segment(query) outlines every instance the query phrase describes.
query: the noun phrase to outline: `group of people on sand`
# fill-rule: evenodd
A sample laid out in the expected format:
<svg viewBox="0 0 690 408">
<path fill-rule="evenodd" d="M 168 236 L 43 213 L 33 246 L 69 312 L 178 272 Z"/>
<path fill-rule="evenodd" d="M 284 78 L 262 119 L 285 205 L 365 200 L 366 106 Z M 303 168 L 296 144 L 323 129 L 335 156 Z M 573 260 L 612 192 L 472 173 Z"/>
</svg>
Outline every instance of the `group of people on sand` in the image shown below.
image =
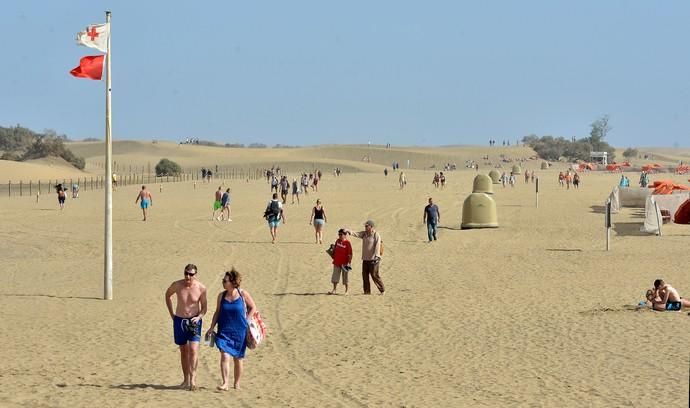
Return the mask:
<svg viewBox="0 0 690 408">
<path fill-rule="evenodd" d="M 371 295 L 371 281 L 373 281 L 381 296 L 385 293 L 385 287 L 380 275 L 379 268 L 383 253 L 383 245 L 381 236 L 376 230 L 376 223 L 372 220 L 367 220 L 364 225 L 364 231 L 354 232 L 347 228 L 342 228 L 338 230 L 338 237 L 334 244 L 331 246 L 332 250 L 331 254 L 333 269 L 331 277 L 332 290 L 327 293 L 330 295 L 336 294 L 338 283 L 342 282 L 345 289 L 344 294 L 349 295 L 349 273 L 352 268 L 351 264 L 353 255 L 351 244 L 348 239 L 348 235 L 362 239 L 362 252 L 361 256 L 362 262 L 363 295 Z"/>
<path fill-rule="evenodd" d="M 224 220 L 229 222 L 233 220 L 230 218 L 231 214 L 230 204 L 231 200 L 230 192 L 230 188 L 226 188 L 225 192 L 222 191 L 222 186 L 219 186 L 217 191 L 215 193 L 212 216 L 212 220 L 222 221 Z"/>
<path fill-rule="evenodd" d="M 560 187 L 566 187 L 566 189 L 570 189 L 571 185 L 576 189 L 578 189 L 580 184 L 580 177 L 578 173 L 569 171 L 568 169 L 565 173 L 560 171 L 558 177 L 558 182 Z"/>
<path fill-rule="evenodd" d="M 650 303 L 653 310 L 660 311 L 679 311 L 683 308 L 690 308 L 690 300 L 682 298 L 676 289 L 662 279 L 656 279 L 653 283 L 653 287 L 646 292 L 646 301 Z"/>
<path fill-rule="evenodd" d="M 242 275 L 233 267 L 224 274 L 222 281 L 223 290 L 217 296 L 216 308 L 205 336 L 209 341 L 209 345 L 217 347 L 220 354 L 221 383 L 216 389 L 226 392 L 230 386 L 230 361 L 233 360 L 233 388 L 239 389 L 241 376 L 243 372 L 243 361 L 247 347 L 246 340 L 249 320 L 259 312 L 249 292 L 240 288 Z M 184 278 L 173 282 L 165 292 L 165 301 L 173 326 L 174 343 L 179 346 L 183 380 L 180 386 L 191 391 L 197 390 L 197 368 L 203 320 L 208 311 L 206 287 L 198 280 L 198 268 L 193 264 L 187 264 L 184 269 Z M 173 308 L 173 297 L 176 297 L 176 304 Z"/>
<path fill-rule="evenodd" d="M 446 179 L 446 178 L 443 172 L 435 172 L 434 175 L 432 182 L 435 188 L 439 188 L 443 189 L 445 187 Z"/>
</svg>

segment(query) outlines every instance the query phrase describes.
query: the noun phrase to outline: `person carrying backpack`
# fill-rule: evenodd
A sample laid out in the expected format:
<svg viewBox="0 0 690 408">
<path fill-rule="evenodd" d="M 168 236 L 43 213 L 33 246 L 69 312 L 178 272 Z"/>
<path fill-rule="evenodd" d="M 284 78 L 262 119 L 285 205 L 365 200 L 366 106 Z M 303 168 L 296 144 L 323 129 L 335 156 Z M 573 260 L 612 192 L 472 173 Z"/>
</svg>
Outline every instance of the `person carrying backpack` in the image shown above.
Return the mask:
<svg viewBox="0 0 690 408">
<path fill-rule="evenodd" d="M 268 223 L 272 238 L 272 243 L 275 243 L 277 234 L 277 230 L 281 220 L 284 223 L 286 223 L 284 212 L 282 207 L 282 203 L 278 199 L 278 193 L 273 193 L 272 199 L 268 204 L 264 213 L 264 217 Z"/>
</svg>

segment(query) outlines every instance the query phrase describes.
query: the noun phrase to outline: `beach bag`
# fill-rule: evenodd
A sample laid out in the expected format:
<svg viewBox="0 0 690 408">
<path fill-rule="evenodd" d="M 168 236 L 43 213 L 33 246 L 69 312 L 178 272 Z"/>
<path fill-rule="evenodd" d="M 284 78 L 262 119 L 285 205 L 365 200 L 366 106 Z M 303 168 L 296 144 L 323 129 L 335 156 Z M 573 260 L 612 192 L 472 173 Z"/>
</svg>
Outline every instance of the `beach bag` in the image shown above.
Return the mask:
<svg viewBox="0 0 690 408">
<path fill-rule="evenodd" d="M 334 258 L 334 256 L 335 244 L 330 244 L 329 248 L 324 251 L 332 258 Z"/>
<path fill-rule="evenodd" d="M 269 205 L 265 211 L 264 216 L 264 218 L 270 217 L 275 218 L 277 219 L 280 213 L 280 209 L 278 200 L 273 200 Z"/>
<path fill-rule="evenodd" d="M 253 350 L 260 344 L 261 344 L 266 336 L 266 328 L 262 318 L 259 312 L 256 312 L 252 318 L 248 319 L 247 328 L 246 338 L 245 339 L 246 347 Z M 242 292 L 238 287 L 238 291 L 243 300 L 246 309 L 246 302 L 242 294 Z"/>
<path fill-rule="evenodd" d="M 266 330 L 265 325 L 259 312 L 256 312 L 252 318 L 248 320 L 248 324 L 246 340 L 246 345 L 248 349 L 254 349 L 261 344 L 264 339 L 266 334 Z"/>
</svg>

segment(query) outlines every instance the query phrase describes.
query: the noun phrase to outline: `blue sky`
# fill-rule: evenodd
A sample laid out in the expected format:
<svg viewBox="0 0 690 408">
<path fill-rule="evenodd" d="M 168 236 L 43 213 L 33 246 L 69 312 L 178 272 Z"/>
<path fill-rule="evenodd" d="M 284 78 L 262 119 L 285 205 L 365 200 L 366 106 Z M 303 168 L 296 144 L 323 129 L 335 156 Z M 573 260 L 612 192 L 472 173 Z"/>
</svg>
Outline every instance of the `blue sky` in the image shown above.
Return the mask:
<svg viewBox="0 0 690 408">
<path fill-rule="evenodd" d="M 113 112 L 113 139 L 181 139 L 191 137 L 222 142 L 304 145 L 328 143 L 363 143 L 413 145 L 486 144 L 489 139 L 514 141 L 527 134 L 585 137 L 593 121 L 607 113 L 612 129 L 606 140 L 616 146 L 690 146 L 690 54 L 687 49 L 690 32 L 690 1 L 429 1 L 213 1 L 64 1 L 4 0 L 0 17 L 2 60 L 0 67 L 0 126 L 22 125 L 38 131 L 51 128 L 72 138 L 104 137 L 104 82 L 73 78 L 69 73 L 82 56 L 99 54 L 97 50 L 75 45 L 74 35 L 91 23 L 105 22 L 104 10 L 112 10 Z"/>
</svg>

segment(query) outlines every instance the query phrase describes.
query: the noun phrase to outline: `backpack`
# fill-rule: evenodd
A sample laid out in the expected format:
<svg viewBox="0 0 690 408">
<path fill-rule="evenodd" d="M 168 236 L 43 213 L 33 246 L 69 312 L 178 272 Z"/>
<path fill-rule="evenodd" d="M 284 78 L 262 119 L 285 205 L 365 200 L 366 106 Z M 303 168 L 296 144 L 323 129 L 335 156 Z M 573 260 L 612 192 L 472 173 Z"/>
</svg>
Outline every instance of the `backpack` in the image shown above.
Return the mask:
<svg viewBox="0 0 690 408">
<path fill-rule="evenodd" d="M 277 200 L 272 200 L 268 207 L 267 206 L 266 210 L 264 214 L 264 217 L 273 217 L 277 218 L 280 214 L 280 210 L 279 203 Z"/>
</svg>

